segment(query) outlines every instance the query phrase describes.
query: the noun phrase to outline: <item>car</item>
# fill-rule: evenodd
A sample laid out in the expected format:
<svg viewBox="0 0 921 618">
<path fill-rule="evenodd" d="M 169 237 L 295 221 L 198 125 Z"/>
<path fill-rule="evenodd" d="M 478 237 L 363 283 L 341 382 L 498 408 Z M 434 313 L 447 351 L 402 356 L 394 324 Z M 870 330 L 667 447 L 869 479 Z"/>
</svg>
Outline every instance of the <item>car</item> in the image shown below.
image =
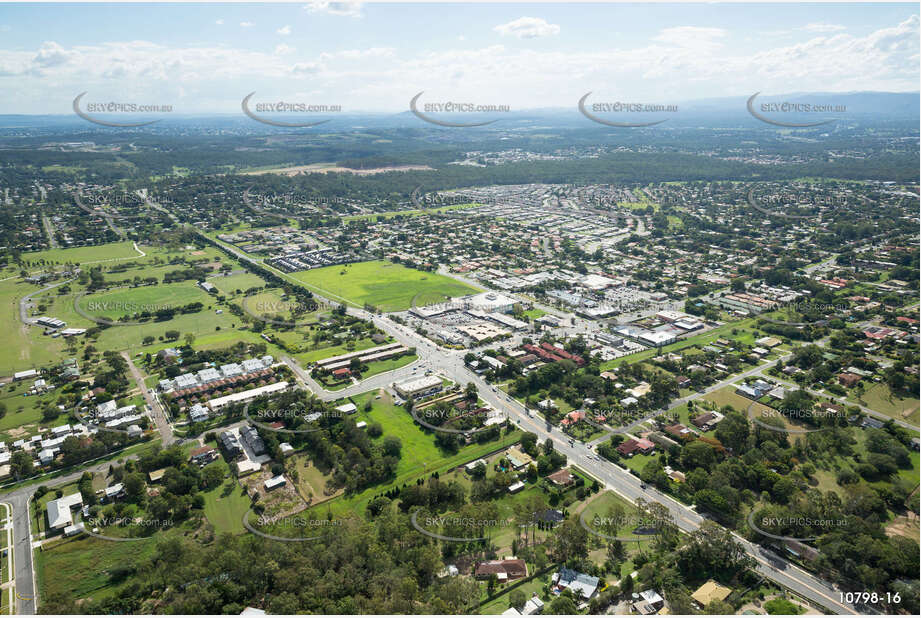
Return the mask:
<svg viewBox="0 0 921 618">
<path fill-rule="evenodd" d="M 647 485 L 645 482 L 641 482 L 640 485 L 641 489 L 645 490 L 647 489 Z"/>
</svg>

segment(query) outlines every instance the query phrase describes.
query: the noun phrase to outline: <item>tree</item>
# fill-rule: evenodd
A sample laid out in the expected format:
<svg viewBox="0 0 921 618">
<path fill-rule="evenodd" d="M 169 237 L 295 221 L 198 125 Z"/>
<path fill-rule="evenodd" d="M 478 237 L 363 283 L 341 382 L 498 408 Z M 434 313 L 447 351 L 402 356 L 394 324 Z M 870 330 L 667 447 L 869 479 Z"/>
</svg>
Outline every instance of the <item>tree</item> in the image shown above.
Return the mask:
<svg viewBox="0 0 921 618">
<path fill-rule="evenodd" d="M 10 462 L 10 472 L 17 480 L 29 475 L 33 469 L 33 461 L 31 455 L 24 451 L 17 451 L 13 453 Z"/>
<path fill-rule="evenodd" d="M 509 601 L 511 606 L 516 608 L 520 610 L 525 605 L 526 601 L 526 596 L 524 592 L 519 589 L 515 589 L 509 593 Z"/>
<path fill-rule="evenodd" d="M 565 563 L 572 559 L 583 559 L 587 557 L 588 551 L 587 547 L 588 533 L 575 518 L 570 518 L 562 523 L 557 529 L 550 542 L 552 555 L 557 562 Z"/>
<path fill-rule="evenodd" d="M 196 338 L 195 334 L 190 332 L 184 335 L 184 341 L 186 346 L 191 348 Z"/>
<path fill-rule="evenodd" d="M 128 501 L 136 503 L 140 501 L 144 494 L 146 486 L 144 475 L 140 472 L 133 472 L 125 475 L 124 480 L 123 480 Z"/>
<path fill-rule="evenodd" d="M 549 614 L 554 615 L 573 615 L 577 613 L 577 607 L 575 601 L 572 599 L 571 594 L 567 594 L 563 593 L 549 604 Z"/>
</svg>

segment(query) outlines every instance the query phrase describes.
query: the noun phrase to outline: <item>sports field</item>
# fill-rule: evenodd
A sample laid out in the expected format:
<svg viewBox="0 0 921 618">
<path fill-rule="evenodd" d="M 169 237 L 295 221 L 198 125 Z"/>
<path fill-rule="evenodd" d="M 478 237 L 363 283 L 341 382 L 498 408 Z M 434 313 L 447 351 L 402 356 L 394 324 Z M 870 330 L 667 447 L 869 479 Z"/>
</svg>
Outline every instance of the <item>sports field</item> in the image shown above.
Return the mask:
<svg viewBox="0 0 921 618">
<path fill-rule="evenodd" d="M 357 306 L 370 304 L 384 311 L 397 311 L 409 309 L 415 301 L 418 306 L 443 301 L 448 297 L 457 297 L 479 292 L 480 290 L 440 274 L 420 271 L 385 261 L 374 261 L 327 267 L 294 273 L 290 275 L 321 294 L 334 299 L 343 299 Z"/>
</svg>

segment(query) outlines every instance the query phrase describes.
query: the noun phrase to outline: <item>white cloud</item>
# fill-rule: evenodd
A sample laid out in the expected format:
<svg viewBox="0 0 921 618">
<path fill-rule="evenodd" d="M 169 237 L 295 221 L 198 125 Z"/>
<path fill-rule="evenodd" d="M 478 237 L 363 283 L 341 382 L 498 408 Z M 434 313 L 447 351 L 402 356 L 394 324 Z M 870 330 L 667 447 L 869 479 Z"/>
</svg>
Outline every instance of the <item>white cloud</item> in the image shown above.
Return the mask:
<svg viewBox="0 0 921 618">
<path fill-rule="evenodd" d="M 514 36 L 520 39 L 526 39 L 537 38 L 556 35 L 560 32 L 560 25 L 552 24 L 541 18 L 529 17 L 522 17 L 518 19 L 492 28 L 503 36 Z"/>
<path fill-rule="evenodd" d="M 411 95 L 424 89 L 427 100 L 471 100 L 477 103 L 508 104 L 517 109 L 539 106 L 574 106 L 580 96 L 591 89 L 593 100 L 675 103 L 693 98 L 805 91 L 915 91 L 919 77 L 919 19 L 915 16 L 860 37 L 845 32 L 809 35 L 799 31 L 795 40 L 762 39 L 738 47 L 718 45 L 727 39 L 719 29 L 665 29 L 654 40 L 629 46 L 587 45 L 574 49 L 522 49 L 520 45 L 476 47 L 449 39 L 442 46 L 403 51 L 381 46 L 313 53 L 275 42 L 257 52 L 243 47 L 244 43 L 187 45 L 161 44 L 145 41 L 122 41 L 70 46 L 47 40 L 22 49 L 0 41 L 0 88 L 16 94 L 0 102 L 2 113 L 53 112 L 84 90 L 97 97 L 134 95 L 137 100 L 180 103 L 178 91 L 184 88 L 188 111 L 232 111 L 239 108 L 239 98 L 252 90 L 280 92 L 291 83 L 355 109 L 406 109 Z"/>
<path fill-rule="evenodd" d="M 726 31 L 722 29 L 690 26 L 681 26 L 663 29 L 652 40 L 668 45 L 688 49 L 713 51 L 723 45 L 717 40 L 726 36 Z"/>
<path fill-rule="evenodd" d="M 253 22 L 243 21 L 245 22 L 240 22 L 240 26 L 244 28 L 248 28 L 253 26 L 254 24 Z"/>
<path fill-rule="evenodd" d="M 281 28 L 279 28 L 276 32 L 281 35 L 286 36 L 290 35 L 292 31 L 290 25 L 286 25 Z"/>
<path fill-rule="evenodd" d="M 312 13 L 323 13 L 340 16 L 358 17 L 362 17 L 363 2 L 343 1 L 313 0 L 303 8 Z"/>
<path fill-rule="evenodd" d="M 74 55 L 55 42 L 45 42 L 34 57 L 34 63 L 40 68 L 50 68 L 59 66 L 68 63 Z"/>
<path fill-rule="evenodd" d="M 224 24 L 224 20 L 222 19 L 217 19 L 215 22 L 216 25 L 222 25 Z"/>
<path fill-rule="evenodd" d="M 836 24 L 821 23 L 817 22 L 808 24 L 798 29 L 810 32 L 823 33 L 835 32 L 839 31 L 846 30 L 846 26 Z"/>
</svg>

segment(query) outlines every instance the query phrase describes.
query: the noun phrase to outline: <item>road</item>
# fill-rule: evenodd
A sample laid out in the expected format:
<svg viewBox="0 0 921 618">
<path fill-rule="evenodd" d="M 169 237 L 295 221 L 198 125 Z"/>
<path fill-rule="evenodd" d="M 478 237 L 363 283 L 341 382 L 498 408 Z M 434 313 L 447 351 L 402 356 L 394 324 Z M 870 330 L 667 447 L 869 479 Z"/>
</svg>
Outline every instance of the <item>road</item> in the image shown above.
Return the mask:
<svg viewBox="0 0 921 618">
<path fill-rule="evenodd" d="M 127 352 L 122 352 L 121 355 L 127 363 L 130 372 L 138 388 L 141 392 L 150 411 L 150 416 L 156 425 L 161 437 L 163 446 L 167 446 L 173 443 L 175 439 L 171 425 L 165 411 L 157 398 L 146 385 L 142 374 L 139 369 L 135 366 L 131 357 Z"/>
<path fill-rule="evenodd" d="M 20 319 L 22 323 L 30 326 L 36 324 L 36 318 L 30 318 L 28 314 L 31 306 L 32 298 L 47 291 L 63 285 L 73 280 L 73 278 L 69 278 L 46 286 L 41 289 L 22 297 L 19 302 L 19 311 Z"/>
</svg>

